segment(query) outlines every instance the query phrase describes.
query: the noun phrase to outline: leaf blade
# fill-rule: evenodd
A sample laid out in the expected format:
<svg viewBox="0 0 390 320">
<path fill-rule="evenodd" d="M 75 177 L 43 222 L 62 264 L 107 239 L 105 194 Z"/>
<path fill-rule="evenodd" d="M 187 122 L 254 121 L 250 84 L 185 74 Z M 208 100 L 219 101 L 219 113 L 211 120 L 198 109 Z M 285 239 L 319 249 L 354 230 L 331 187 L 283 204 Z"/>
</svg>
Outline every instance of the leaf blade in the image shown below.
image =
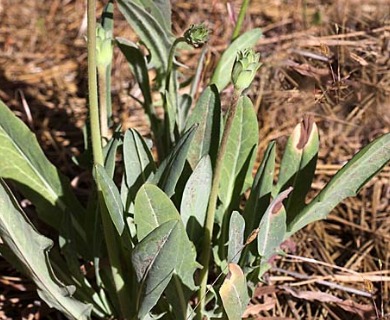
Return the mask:
<svg viewBox="0 0 390 320">
<path fill-rule="evenodd" d="M 326 218 L 330 211 L 340 202 L 346 198 L 352 196 L 356 196 L 361 187 L 384 167 L 390 160 L 390 133 L 387 133 L 371 142 L 361 150 L 342 168 L 338 172 L 325 187 L 296 217 L 288 226 L 289 230 L 287 236 L 291 235 L 307 225 L 315 221 Z"/>
<path fill-rule="evenodd" d="M 219 291 L 221 298 L 223 303 L 224 309 L 229 320 L 241 319 L 242 315 L 244 312 L 249 301 L 249 296 L 247 290 L 246 280 L 244 275 L 240 267 L 237 264 L 231 263 L 229 265 L 229 273 L 222 285 Z"/>
<path fill-rule="evenodd" d="M 109 176 L 103 166 L 98 164 L 94 166 L 96 175 L 96 181 L 102 192 L 103 197 L 112 221 L 119 235 L 122 235 L 125 225 L 123 214 L 124 211 L 123 206 L 119 192 L 115 184 Z"/>
<path fill-rule="evenodd" d="M 48 256 L 48 252 L 53 243 L 51 240 L 39 234 L 28 220 L 19 206 L 8 188 L 2 180 L 0 180 L 0 235 L 4 242 L 12 251 L 17 264 L 22 267 L 27 275 L 31 277 L 37 286 L 40 297 L 50 306 L 55 308 L 71 318 L 82 319 L 90 319 L 91 306 L 83 303 L 71 297 L 74 290 L 74 286 L 65 286 L 56 278 L 51 267 Z"/>
</svg>

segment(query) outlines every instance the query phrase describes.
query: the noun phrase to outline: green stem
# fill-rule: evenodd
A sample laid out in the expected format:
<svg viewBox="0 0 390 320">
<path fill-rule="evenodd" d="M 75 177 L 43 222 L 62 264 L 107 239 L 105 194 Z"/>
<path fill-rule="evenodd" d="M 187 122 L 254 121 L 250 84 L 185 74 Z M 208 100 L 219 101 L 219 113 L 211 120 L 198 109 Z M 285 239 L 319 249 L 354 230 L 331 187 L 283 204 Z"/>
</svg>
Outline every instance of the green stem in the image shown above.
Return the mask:
<svg viewBox="0 0 390 320">
<path fill-rule="evenodd" d="M 99 119 L 98 98 L 97 72 L 96 59 L 96 5 L 95 0 L 88 0 L 87 5 L 87 20 L 88 26 L 87 30 L 88 36 L 88 77 L 89 99 L 91 134 L 93 154 L 94 164 L 104 165 L 104 159 L 102 149 L 102 144 Z M 105 239 L 106 241 L 112 275 L 121 310 L 122 316 L 126 318 L 130 315 L 130 305 L 128 300 L 129 296 L 126 294 L 125 285 L 122 276 L 123 272 L 120 262 L 120 254 L 118 248 L 118 242 L 116 238 L 116 231 L 110 218 L 98 185 L 98 197 L 101 213 Z"/>
<path fill-rule="evenodd" d="M 173 69 L 173 64 L 174 56 L 177 45 L 181 42 L 185 42 L 185 37 L 180 37 L 176 38 L 171 47 L 168 58 L 168 62 L 166 75 L 165 82 L 165 89 L 163 102 L 164 118 L 164 123 L 163 134 L 155 138 L 163 140 L 158 141 L 156 146 L 160 147 L 158 151 L 160 160 L 164 160 L 165 152 L 168 152 L 171 146 L 170 131 L 171 133 L 170 123 L 167 100 L 168 98 L 168 92 L 173 89 L 170 85 L 170 80 Z"/>
<path fill-rule="evenodd" d="M 99 66 L 97 70 L 98 74 L 99 94 L 99 104 L 100 118 L 101 134 L 102 138 L 104 138 L 108 139 L 108 121 L 107 116 L 108 118 L 107 107 L 107 82 L 106 73 L 107 75 L 106 68 L 103 66 Z M 103 139 L 102 143 L 105 144 L 105 139 Z"/>
<path fill-rule="evenodd" d="M 229 136 L 230 134 L 238 103 L 241 93 L 240 91 L 235 90 L 230 107 L 228 111 L 225 125 L 219 150 L 218 151 L 212 184 L 207 212 L 205 229 L 205 233 L 203 241 L 202 250 L 201 263 L 203 267 L 200 274 L 199 307 L 197 314 L 197 319 L 200 319 L 204 308 L 204 300 L 206 293 L 207 282 L 208 278 L 209 264 L 211 249 L 211 244 L 218 194 L 221 176 L 223 159 L 225 155 Z"/>
<path fill-rule="evenodd" d="M 88 80 L 89 98 L 90 118 L 92 146 L 94 163 L 103 165 L 104 161 L 101 142 L 101 137 L 99 119 L 97 84 L 96 52 L 96 5 L 95 0 L 88 0 L 87 17 L 88 29 L 87 27 L 88 39 Z"/>
<path fill-rule="evenodd" d="M 181 315 L 183 320 L 187 319 L 187 302 L 186 302 L 184 294 L 183 289 L 181 282 L 176 274 L 174 274 L 173 277 L 174 284 L 177 294 L 178 302 L 180 306 L 179 309 L 181 311 Z"/>
<path fill-rule="evenodd" d="M 166 75 L 165 90 L 168 91 L 169 91 L 169 86 L 170 78 L 173 68 L 173 61 L 176 48 L 179 43 L 184 42 L 185 42 L 185 38 L 183 37 L 178 37 L 180 38 L 176 38 L 172 45 L 172 46 L 169 53 L 168 60 L 167 71 Z"/>
<path fill-rule="evenodd" d="M 232 41 L 233 41 L 238 37 L 244 20 L 247 9 L 249 4 L 249 0 L 243 0 L 237 20 L 234 31 L 233 30 Z"/>
</svg>

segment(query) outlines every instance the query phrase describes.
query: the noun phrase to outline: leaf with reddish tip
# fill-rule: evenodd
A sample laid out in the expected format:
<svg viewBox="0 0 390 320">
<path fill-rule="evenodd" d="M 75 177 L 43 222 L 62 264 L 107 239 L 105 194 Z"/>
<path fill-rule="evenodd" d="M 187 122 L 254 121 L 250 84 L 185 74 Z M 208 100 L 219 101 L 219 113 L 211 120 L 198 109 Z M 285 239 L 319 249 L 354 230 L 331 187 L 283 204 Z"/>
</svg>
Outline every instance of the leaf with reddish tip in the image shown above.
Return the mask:
<svg viewBox="0 0 390 320">
<path fill-rule="evenodd" d="M 295 218 L 288 226 L 290 232 L 285 236 L 290 236 L 310 223 L 325 218 L 336 205 L 346 198 L 352 196 L 356 196 L 361 187 L 387 164 L 390 160 L 390 132 L 373 141 L 356 154 L 332 179 L 326 186 Z"/>
<path fill-rule="evenodd" d="M 266 261 L 273 255 L 275 254 L 280 245 L 284 240 L 286 232 L 286 213 L 285 209 L 283 205 L 283 200 L 286 199 L 292 190 L 292 187 L 290 187 L 278 195 L 271 203 L 265 213 L 261 221 L 259 226 L 258 245 L 258 252 L 262 259 Z"/>
<path fill-rule="evenodd" d="M 306 116 L 301 123 L 296 126 L 287 143 L 281 164 L 278 182 L 273 193 L 274 196 L 290 186 L 294 188 L 288 199 L 284 203 L 287 215 L 287 224 L 292 221 L 305 205 L 305 197 L 310 188 L 316 166 L 319 145 L 318 130 L 316 125 L 313 121 L 313 117 Z"/>
<path fill-rule="evenodd" d="M 241 319 L 242 315 L 244 312 L 248 304 L 250 299 L 247 290 L 247 286 L 246 279 L 240 267 L 237 264 L 231 263 L 229 265 L 229 272 L 219 291 L 227 317 L 231 320 Z"/>
</svg>

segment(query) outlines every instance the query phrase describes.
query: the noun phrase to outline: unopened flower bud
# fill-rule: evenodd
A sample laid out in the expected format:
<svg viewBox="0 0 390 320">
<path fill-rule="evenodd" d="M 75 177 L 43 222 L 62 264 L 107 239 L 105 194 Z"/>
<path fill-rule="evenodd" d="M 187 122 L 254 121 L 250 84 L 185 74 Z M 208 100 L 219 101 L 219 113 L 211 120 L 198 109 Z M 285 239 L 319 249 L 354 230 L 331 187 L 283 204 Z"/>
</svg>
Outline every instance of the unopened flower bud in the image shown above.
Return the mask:
<svg viewBox="0 0 390 320">
<path fill-rule="evenodd" d="M 111 32 L 107 32 L 101 25 L 98 25 L 96 31 L 96 53 L 97 51 L 96 61 L 98 66 L 107 66 L 111 63 L 112 59 L 113 51 L 112 39 Z"/>
<path fill-rule="evenodd" d="M 203 45 L 208 41 L 209 37 L 209 31 L 207 27 L 202 23 L 203 24 L 191 25 L 190 27 L 184 34 L 185 41 L 189 44 L 196 48 L 197 48 Z"/>
<path fill-rule="evenodd" d="M 232 71 L 231 76 L 232 81 L 236 90 L 242 91 L 248 88 L 252 82 L 255 76 L 257 71 L 261 65 L 259 61 L 260 57 L 260 53 L 255 53 L 253 49 L 245 49 L 238 52 L 233 67 Z"/>
</svg>

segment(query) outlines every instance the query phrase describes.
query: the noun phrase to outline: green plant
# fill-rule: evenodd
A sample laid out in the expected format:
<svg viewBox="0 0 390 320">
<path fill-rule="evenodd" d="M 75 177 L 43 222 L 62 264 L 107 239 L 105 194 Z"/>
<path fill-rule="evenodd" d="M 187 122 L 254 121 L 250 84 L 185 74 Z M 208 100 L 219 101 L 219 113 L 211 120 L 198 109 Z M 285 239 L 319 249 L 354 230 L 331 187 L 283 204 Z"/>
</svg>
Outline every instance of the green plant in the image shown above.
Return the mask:
<svg viewBox="0 0 390 320">
<path fill-rule="evenodd" d="M 88 0 L 89 101 L 92 154 L 90 169 L 95 181 L 87 206 L 82 205 L 73 192 L 68 180 L 46 159 L 32 132 L 0 101 L 0 176 L 12 184 L 35 205 L 38 218 L 54 229 L 54 241 L 42 236 L 24 214 L 4 181 L 0 185 L 0 253 L 34 280 L 42 300 L 72 319 L 106 318 L 146 319 L 159 317 L 181 319 L 209 317 L 239 319 L 247 304 L 252 287 L 270 266 L 270 259 L 281 252 L 280 246 L 286 239 L 311 222 L 324 218 L 342 200 L 357 193 L 360 188 L 390 160 L 390 134 L 386 134 L 372 142 L 355 155 L 311 202 L 306 205 L 305 198 L 314 175 L 319 143 L 317 127 L 310 117 L 306 117 L 294 130 L 288 141 L 282 160 L 277 184 L 273 185 L 275 166 L 275 142 L 270 143 L 254 178 L 251 173 L 257 151 L 258 125 L 252 103 L 245 93 L 259 67 L 259 55 L 246 48 L 254 46 L 262 33 L 257 29 L 249 31 L 236 38 L 224 52 L 207 86 L 196 102 L 194 91 L 180 96 L 179 87 L 188 81 L 182 79 L 174 58 L 182 43 L 198 46 L 208 37 L 204 26 L 193 26 L 181 37 L 174 39 L 170 29 L 170 5 L 168 1 L 138 1 L 118 0 L 118 7 L 149 51 L 149 59 L 145 58 L 139 46 L 124 39 L 112 39 L 112 1 L 107 4 L 101 25 L 96 28 L 94 0 Z M 110 139 L 107 128 L 111 125 L 109 79 L 113 41 L 123 53 L 140 86 L 143 97 L 142 104 L 148 116 L 159 158 L 159 165 L 152 155 L 150 143 L 133 128 L 123 133 L 117 128 Z M 232 79 L 234 91 L 226 118 L 222 117 L 220 93 Z M 116 153 L 123 154 L 123 171 L 120 187 L 114 182 Z M 162 93 L 163 120 L 157 116 L 151 90 L 158 90 Z M 151 87 L 147 70 L 152 67 L 157 70 L 156 88 Z M 93 276 L 87 276 L 80 271 L 80 264 L 93 264 Z M 243 210 L 239 207 L 242 195 L 251 186 L 251 192 Z M 200 63 L 192 80 L 192 87 L 196 88 L 202 67 Z M 209 291 L 210 273 L 217 277 Z M 217 276 L 228 272 L 228 277 Z"/>
</svg>

